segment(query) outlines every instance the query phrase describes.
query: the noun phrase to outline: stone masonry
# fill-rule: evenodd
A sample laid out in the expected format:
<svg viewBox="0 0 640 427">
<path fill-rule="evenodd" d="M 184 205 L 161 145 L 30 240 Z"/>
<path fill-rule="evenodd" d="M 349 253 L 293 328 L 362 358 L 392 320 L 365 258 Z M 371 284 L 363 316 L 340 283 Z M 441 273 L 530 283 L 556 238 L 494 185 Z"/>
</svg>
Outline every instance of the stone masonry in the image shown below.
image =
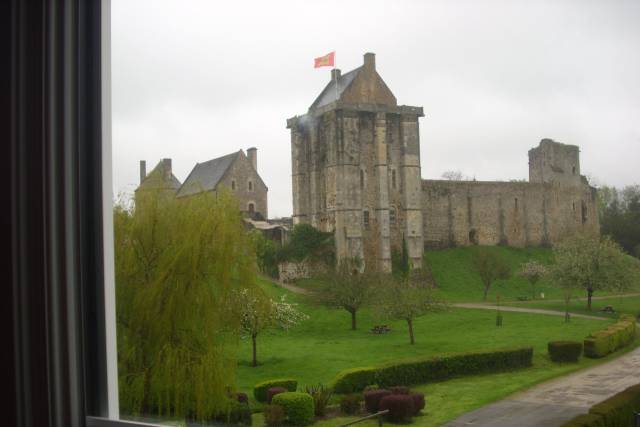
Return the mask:
<svg viewBox="0 0 640 427">
<path fill-rule="evenodd" d="M 564 236 L 579 230 L 599 230 L 594 190 L 580 174 L 579 148 L 545 139 L 529 152 L 530 182 L 478 182 L 421 180 L 419 118 L 424 116 L 422 107 L 398 105 L 396 99 L 376 70 L 374 53 L 366 53 L 363 65 L 343 75 L 337 70 L 332 70 L 330 81 L 305 114 L 286 120 L 291 133 L 293 204 L 293 224 L 308 223 L 321 230 L 335 232 L 337 258 L 358 257 L 364 260 L 364 264 L 385 271 L 391 269 L 391 251 L 400 249 L 404 237 L 413 267 L 421 266 L 424 247 L 445 247 L 471 244 L 524 246 L 553 244 Z"/>
</svg>

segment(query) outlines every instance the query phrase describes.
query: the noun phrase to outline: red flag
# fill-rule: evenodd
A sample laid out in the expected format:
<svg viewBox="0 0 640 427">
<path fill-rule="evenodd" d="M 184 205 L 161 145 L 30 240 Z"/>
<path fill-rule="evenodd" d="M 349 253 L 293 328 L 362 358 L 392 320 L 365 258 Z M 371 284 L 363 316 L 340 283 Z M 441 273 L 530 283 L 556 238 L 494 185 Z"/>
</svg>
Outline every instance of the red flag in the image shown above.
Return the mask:
<svg viewBox="0 0 640 427">
<path fill-rule="evenodd" d="M 325 66 L 334 66 L 335 51 L 321 57 L 315 58 L 314 63 L 314 68 L 317 68 Z"/>
</svg>

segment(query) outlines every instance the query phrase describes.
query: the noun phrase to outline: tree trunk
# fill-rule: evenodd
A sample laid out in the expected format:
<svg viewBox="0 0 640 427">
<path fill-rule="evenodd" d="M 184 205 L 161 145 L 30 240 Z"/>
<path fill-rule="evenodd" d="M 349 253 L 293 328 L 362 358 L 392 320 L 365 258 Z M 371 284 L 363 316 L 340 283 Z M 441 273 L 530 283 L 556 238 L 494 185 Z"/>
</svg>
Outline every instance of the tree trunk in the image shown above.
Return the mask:
<svg viewBox="0 0 640 427">
<path fill-rule="evenodd" d="M 490 284 L 485 284 L 483 296 L 483 301 L 486 301 L 487 299 L 490 286 Z"/>
<path fill-rule="evenodd" d="M 356 310 L 352 310 L 350 311 L 351 315 L 351 328 L 352 330 L 356 330 Z"/>
<path fill-rule="evenodd" d="M 593 289 L 589 288 L 590 289 L 587 289 L 588 296 L 588 300 L 587 307 L 590 312 L 592 309 L 592 301 Z"/>
<path fill-rule="evenodd" d="M 410 340 L 410 344 L 413 345 L 415 344 L 413 328 L 412 319 L 407 319 L 408 328 L 409 332 Z"/>
<path fill-rule="evenodd" d="M 252 366 L 255 367 L 257 366 L 257 334 L 252 334 Z"/>
</svg>

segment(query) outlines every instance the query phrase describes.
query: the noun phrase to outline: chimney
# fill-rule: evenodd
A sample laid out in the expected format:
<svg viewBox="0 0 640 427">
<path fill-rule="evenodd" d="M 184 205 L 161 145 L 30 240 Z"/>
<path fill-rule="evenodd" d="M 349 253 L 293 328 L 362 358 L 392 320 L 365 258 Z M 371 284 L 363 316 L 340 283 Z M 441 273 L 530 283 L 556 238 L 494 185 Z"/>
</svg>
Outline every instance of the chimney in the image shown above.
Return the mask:
<svg viewBox="0 0 640 427">
<path fill-rule="evenodd" d="M 364 54 L 364 69 L 368 71 L 375 71 L 376 67 L 375 66 L 375 54 L 369 52 Z"/>
<path fill-rule="evenodd" d="M 140 185 L 146 177 L 146 161 L 144 160 L 140 160 L 139 165 L 140 181 Z"/>
<path fill-rule="evenodd" d="M 256 171 L 257 173 L 257 148 L 253 147 L 247 149 L 247 155 L 253 167 Z"/>
<path fill-rule="evenodd" d="M 162 159 L 162 163 L 165 176 L 164 177 L 165 180 L 170 181 L 172 176 L 172 160 L 169 158 L 164 158 L 166 159 Z"/>
<path fill-rule="evenodd" d="M 341 77 L 341 73 L 340 69 L 332 69 L 331 72 L 331 80 L 334 81 L 335 81 Z"/>
</svg>

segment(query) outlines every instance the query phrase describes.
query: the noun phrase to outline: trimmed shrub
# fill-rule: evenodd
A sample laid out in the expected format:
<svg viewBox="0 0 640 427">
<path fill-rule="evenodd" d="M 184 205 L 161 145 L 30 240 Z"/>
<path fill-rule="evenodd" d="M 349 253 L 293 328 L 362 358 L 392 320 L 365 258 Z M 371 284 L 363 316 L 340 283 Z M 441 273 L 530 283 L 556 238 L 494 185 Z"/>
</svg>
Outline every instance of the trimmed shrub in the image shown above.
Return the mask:
<svg viewBox="0 0 640 427">
<path fill-rule="evenodd" d="M 324 416 L 326 408 L 333 393 L 331 389 L 321 384 L 316 385 L 318 386 L 307 386 L 305 389 L 306 393 L 310 394 L 314 401 L 314 410 L 316 416 Z"/>
<path fill-rule="evenodd" d="M 532 366 L 533 348 L 519 348 L 521 349 L 491 351 L 475 353 L 463 353 L 424 359 L 417 359 L 391 363 L 381 366 L 378 370 L 376 376 L 376 382 L 383 386 L 394 384 L 421 384 L 436 381 L 446 380 L 454 377 L 484 373 L 499 372 Z"/>
<path fill-rule="evenodd" d="M 356 413 L 360 411 L 362 397 L 358 394 L 349 394 L 342 397 L 340 401 L 340 409 L 344 414 L 351 415 Z"/>
<path fill-rule="evenodd" d="M 297 426 L 302 426 L 312 423 L 314 416 L 314 404 L 313 399 L 309 394 L 300 392 L 286 392 L 274 395 L 272 402 L 275 405 L 279 405 L 283 407 L 286 419 L 291 424 Z"/>
<path fill-rule="evenodd" d="M 598 331 L 593 333 L 584 340 L 584 354 L 586 357 L 595 358 L 603 357 L 631 343 L 635 337 L 636 329 L 636 324 L 633 316 L 623 315 L 618 322 L 609 326 L 603 330 Z"/>
<path fill-rule="evenodd" d="M 227 411 L 216 414 L 212 417 L 213 421 L 221 422 L 226 424 L 239 425 L 251 426 L 252 422 L 252 413 L 248 403 L 241 403 L 235 400 L 231 400 Z"/>
<path fill-rule="evenodd" d="M 267 399 L 266 401 L 269 405 L 272 401 L 273 397 L 274 396 L 278 394 L 283 393 L 288 391 L 286 388 L 282 387 L 272 387 L 267 390 Z"/>
<path fill-rule="evenodd" d="M 566 341 L 554 341 L 548 343 L 548 352 L 551 359 L 555 362 L 577 362 L 582 352 L 582 342 Z"/>
<path fill-rule="evenodd" d="M 414 401 L 411 395 L 403 394 L 392 394 L 382 398 L 380 402 L 379 408 L 381 411 L 385 410 L 389 410 L 389 412 L 386 416 L 390 421 L 397 422 L 407 421 L 409 419 L 415 414 Z"/>
<path fill-rule="evenodd" d="M 335 380 L 334 379 L 333 388 L 334 392 L 342 394 L 362 391 L 366 387 L 371 384 L 375 384 L 376 368 L 365 367 L 363 368 L 354 368 L 345 370 L 339 373 Z"/>
<path fill-rule="evenodd" d="M 380 387 L 376 384 L 371 384 L 366 386 L 363 391 L 367 391 L 380 389 Z"/>
<path fill-rule="evenodd" d="M 275 379 L 261 382 L 255 385 L 253 390 L 254 396 L 256 400 L 263 403 L 267 401 L 267 393 L 269 388 L 276 387 L 282 387 L 286 389 L 291 392 L 296 391 L 297 387 L 297 381 L 294 379 Z"/>
<path fill-rule="evenodd" d="M 391 390 L 381 389 L 375 389 L 377 390 L 364 391 L 364 397 L 365 407 L 366 411 L 370 413 L 374 413 L 379 411 L 379 406 L 380 400 L 384 397 L 392 394 Z"/>
<path fill-rule="evenodd" d="M 284 408 L 279 405 L 268 405 L 264 407 L 263 412 L 265 424 L 268 427 L 279 427 L 283 425 L 285 420 L 285 415 Z"/>
<path fill-rule="evenodd" d="M 389 390 L 394 394 L 408 394 L 410 393 L 410 389 L 408 387 L 404 386 L 392 386 L 394 387 L 389 387 Z"/>
<path fill-rule="evenodd" d="M 640 384 L 637 384 L 591 407 L 588 414 L 580 415 L 562 425 L 562 427 L 621 427 L 634 425 L 634 413 L 640 412 Z"/>
<path fill-rule="evenodd" d="M 417 392 L 413 392 L 409 394 L 413 400 L 414 406 L 414 414 L 412 415 L 418 415 L 422 409 L 424 409 L 426 404 L 424 394 L 422 393 Z"/>
</svg>

